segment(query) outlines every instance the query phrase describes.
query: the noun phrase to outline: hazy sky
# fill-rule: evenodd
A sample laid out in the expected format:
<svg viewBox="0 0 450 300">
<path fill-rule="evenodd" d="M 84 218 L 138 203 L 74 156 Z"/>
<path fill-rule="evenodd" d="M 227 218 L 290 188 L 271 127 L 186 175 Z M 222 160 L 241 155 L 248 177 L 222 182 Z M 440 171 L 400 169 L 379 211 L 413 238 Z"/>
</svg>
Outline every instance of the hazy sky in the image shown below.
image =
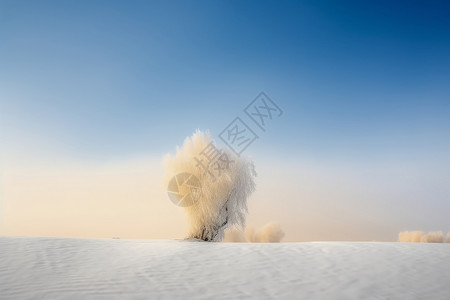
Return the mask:
<svg viewBox="0 0 450 300">
<path fill-rule="evenodd" d="M 259 226 L 269 221 L 279 221 L 286 232 L 286 240 L 394 240 L 399 230 L 450 230 L 450 6 L 447 2 L 397 1 L 299 1 L 295 4 L 287 2 L 237 1 L 0 1 L 0 205 L 1 213 L 0 234 L 171 238 L 183 236 L 184 214 L 168 200 L 160 183 L 162 157 L 197 129 L 208 130 L 216 137 L 236 116 L 245 116 L 242 110 L 261 91 L 265 91 L 284 111 L 284 115 L 269 125 L 267 132 L 255 129 L 260 137 L 244 153 L 253 157 L 258 173 L 258 190 L 250 200 L 249 222 Z"/>
</svg>

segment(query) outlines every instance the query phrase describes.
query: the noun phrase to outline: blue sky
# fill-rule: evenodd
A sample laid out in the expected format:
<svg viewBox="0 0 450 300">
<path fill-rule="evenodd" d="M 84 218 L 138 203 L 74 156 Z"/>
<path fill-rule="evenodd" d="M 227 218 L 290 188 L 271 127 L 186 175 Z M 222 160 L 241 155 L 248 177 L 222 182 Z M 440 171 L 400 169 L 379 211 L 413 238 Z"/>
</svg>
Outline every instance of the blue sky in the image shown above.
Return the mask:
<svg viewBox="0 0 450 300">
<path fill-rule="evenodd" d="M 209 129 L 215 137 L 261 91 L 265 91 L 286 113 L 273 123 L 260 139 L 248 148 L 247 152 L 261 161 L 272 158 L 297 162 L 304 161 L 353 165 L 363 170 L 370 163 L 387 162 L 400 168 L 407 163 L 418 172 L 438 169 L 441 177 L 449 178 L 450 126 L 450 5 L 444 1 L 298 1 L 294 2 L 272 1 L 0 1 L 0 119 L 1 157 L 6 161 L 13 155 L 33 157 L 64 157 L 75 160 L 104 161 L 151 155 L 158 158 L 172 150 L 197 129 Z M 438 194 L 440 203 L 449 197 L 448 191 Z"/>
<path fill-rule="evenodd" d="M 448 150 L 450 100 L 449 96 L 450 28 L 447 3 L 431 3 L 383 1 L 369 4 L 357 1 L 333 2 L 304 1 L 295 4 L 287 2 L 241 3 L 237 1 L 179 1 L 175 2 L 65 1 L 2 1 L 0 8 L 0 94 L 1 133 L 6 139 L 6 148 L 28 148 L 30 143 L 44 152 L 63 152 L 69 155 L 97 159 L 147 153 L 164 153 L 196 129 L 210 129 L 215 135 L 230 121 L 262 90 L 274 99 L 287 113 L 253 148 L 277 148 L 290 153 L 301 151 L 338 153 L 351 146 L 352 155 L 371 149 L 386 147 L 388 151 L 435 151 Z"/>
</svg>

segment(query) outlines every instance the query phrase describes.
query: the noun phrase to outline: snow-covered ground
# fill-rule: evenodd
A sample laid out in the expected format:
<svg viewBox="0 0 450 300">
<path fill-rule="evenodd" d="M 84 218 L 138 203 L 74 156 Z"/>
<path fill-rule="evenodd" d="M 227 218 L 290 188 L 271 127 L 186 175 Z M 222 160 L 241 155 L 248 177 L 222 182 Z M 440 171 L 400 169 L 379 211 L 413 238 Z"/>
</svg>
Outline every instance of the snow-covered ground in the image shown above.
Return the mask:
<svg viewBox="0 0 450 300">
<path fill-rule="evenodd" d="M 241 298 L 266 299 L 450 299 L 450 244 L 387 243 L 375 242 L 329 242 L 262 244 L 236 243 L 214 243 L 159 240 L 130 240 L 0 237 L 0 299 L 232 299 Z"/>
</svg>

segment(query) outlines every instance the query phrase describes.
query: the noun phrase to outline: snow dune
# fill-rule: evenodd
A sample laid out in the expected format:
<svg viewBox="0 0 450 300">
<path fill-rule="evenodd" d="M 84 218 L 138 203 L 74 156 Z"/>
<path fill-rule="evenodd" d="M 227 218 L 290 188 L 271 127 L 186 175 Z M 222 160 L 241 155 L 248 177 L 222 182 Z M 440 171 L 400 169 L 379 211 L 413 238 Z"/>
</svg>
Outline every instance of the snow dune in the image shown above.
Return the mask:
<svg viewBox="0 0 450 300">
<path fill-rule="evenodd" d="M 233 299 L 237 298 L 270 299 L 450 299 L 450 244 L 383 243 L 379 242 L 328 242 L 263 244 L 241 243 L 213 243 L 165 240 L 136 240 L 0 237 L 0 299 Z"/>
</svg>

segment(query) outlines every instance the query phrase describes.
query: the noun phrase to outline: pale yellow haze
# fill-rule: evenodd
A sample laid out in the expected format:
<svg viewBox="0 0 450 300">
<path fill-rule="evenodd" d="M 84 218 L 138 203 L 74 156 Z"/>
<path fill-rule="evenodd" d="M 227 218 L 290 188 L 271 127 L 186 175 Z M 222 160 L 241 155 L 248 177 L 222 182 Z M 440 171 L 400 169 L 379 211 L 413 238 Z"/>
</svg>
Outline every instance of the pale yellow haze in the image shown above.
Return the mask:
<svg viewBox="0 0 450 300">
<path fill-rule="evenodd" d="M 178 239 L 184 238 L 187 228 L 187 222 L 183 209 L 173 204 L 169 199 L 163 181 L 162 157 L 132 159 L 104 164 L 55 160 L 50 162 L 18 161 L 2 166 L 1 189 L 1 212 L 0 235 L 76 237 Z M 375 189 L 357 182 L 358 176 L 340 166 L 322 166 L 303 163 L 275 162 L 265 163 L 255 160 L 256 170 L 258 174 L 256 191 L 249 199 L 248 225 L 260 227 L 272 221 L 279 222 L 286 235 L 283 241 L 343 240 L 396 240 L 399 229 L 386 224 L 384 207 L 393 205 L 388 198 L 380 202 Z"/>
<path fill-rule="evenodd" d="M 184 216 L 182 210 L 170 202 L 162 185 L 162 168 L 160 160 L 138 159 L 107 164 L 66 163 L 60 162 L 52 164 L 6 166 L 3 171 L 2 190 L 3 190 L 0 235 L 86 237 L 165 238 L 183 237 L 184 232 Z"/>
</svg>

